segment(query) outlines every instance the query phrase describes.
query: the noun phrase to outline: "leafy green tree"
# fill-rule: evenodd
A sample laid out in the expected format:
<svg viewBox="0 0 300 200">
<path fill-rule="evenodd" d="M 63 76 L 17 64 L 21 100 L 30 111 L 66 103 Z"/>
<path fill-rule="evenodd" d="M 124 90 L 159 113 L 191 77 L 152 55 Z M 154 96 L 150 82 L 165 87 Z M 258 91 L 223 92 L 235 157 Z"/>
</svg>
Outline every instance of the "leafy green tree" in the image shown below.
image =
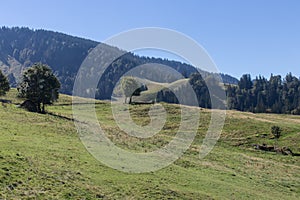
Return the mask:
<svg viewBox="0 0 300 200">
<path fill-rule="evenodd" d="M 127 99 L 129 98 L 129 104 L 133 103 L 132 102 L 132 96 L 139 96 L 142 90 L 142 84 L 141 84 L 132 77 L 124 77 L 121 82 L 121 86 L 123 90 L 125 97 L 125 103 L 127 103 Z"/>
<path fill-rule="evenodd" d="M 6 92 L 8 92 L 10 88 L 9 83 L 9 82 L 6 76 L 5 77 L 1 70 L 0 69 L 0 96 L 2 96 L 6 94 Z"/>
<path fill-rule="evenodd" d="M 45 113 L 45 105 L 50 104 L 54 101 L 58 99 L 59 94 L 58 90 L 60 89 L 60 83 L 50 68 L 46 65 L 39 63 L 35 64 L 24 72 L 22 81 L 18 88 L 19 96 L 27 99 L 33 102 L 36 106 L 38 112 Z"/>
</svg>

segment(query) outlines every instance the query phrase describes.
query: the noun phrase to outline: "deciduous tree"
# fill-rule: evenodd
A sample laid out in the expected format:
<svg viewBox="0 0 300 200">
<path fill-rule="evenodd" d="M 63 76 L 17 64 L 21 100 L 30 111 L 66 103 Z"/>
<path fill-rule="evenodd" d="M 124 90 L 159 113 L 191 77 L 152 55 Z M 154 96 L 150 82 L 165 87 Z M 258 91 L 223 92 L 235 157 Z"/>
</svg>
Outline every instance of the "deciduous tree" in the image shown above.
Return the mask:
<svg viewBox="0 0 300 200">
<path fill-rule="evenodd" d="M 129 98 L 129 104 L 131 104 L 132 100 L 132 96 L 139 96 L 142 90 L 142 84 L 141 84 L 136 80 L 132 77 L 125 77 L 122 79 L 121 86 L 122 87 L 125 97 L 125 103 L 127 103 L 127 99 Z"/>
<path fill-rule="evenodd" d="M 58 99 L 59 94 L 58 90 L 60 89 L 60 83 L 50 68 L 46 65 L 39 63 L 35 64 L 24 72 L 22 81 L 18 88 L 19 96 L 23 97 L 33 102 L 36 106 L 38 112 L 45 113 L 45 105 L 50 104 L 54 101 Z"/>
</svg>

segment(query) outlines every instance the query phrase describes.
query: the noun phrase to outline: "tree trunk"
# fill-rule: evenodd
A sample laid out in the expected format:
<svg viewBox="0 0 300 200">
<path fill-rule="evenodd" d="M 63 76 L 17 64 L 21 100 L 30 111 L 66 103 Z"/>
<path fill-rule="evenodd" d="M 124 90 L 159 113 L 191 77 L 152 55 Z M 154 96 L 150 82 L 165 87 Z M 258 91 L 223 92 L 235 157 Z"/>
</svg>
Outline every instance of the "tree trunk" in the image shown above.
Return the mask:
<svg viewBox="0 0 300 200">
<path fill-rule="evenodd" d="M 41 104 L 39 103 L 37 103 L 37 112 L 40 113 L 41 113 Z"/>
<path fill-rule="evenodd" d="M 129 104 L 133 103 L 132 102 L 132 95 L 129 100 Z"/>
<path fill-rule="evenodd" d="M 46 104 L 42 103 L 42 113 L 45 113 L 45 105 Z"/>
</svg>

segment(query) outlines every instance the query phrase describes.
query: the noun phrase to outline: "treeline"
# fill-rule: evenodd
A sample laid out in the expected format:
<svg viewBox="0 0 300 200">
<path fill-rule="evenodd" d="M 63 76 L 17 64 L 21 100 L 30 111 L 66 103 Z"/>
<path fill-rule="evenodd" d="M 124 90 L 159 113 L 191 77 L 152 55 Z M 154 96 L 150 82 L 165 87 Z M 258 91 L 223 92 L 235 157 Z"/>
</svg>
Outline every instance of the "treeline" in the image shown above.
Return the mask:
<svg viewBox="0 0 300 200">
<path fill-rule="evenodd" d="M 237 85 L 231 84 L 225 84 L 226 100 L 228 109 L 258 113 L 264 113 L 293 114 L 300 115 L 300 79 L 289 73 L 283 78 L 279 75 L 271 75 L 269 80 L 261 76 L 256 77 L 253 81 L 249 74 L 243 75 L 238 82 Z M 159 92 L 157 96 L 157 101 L 161 101 L 178 104 L 179 101 L 174 93 L 180 94 L 180 91 L 185 91 L 188 83 L 191 85 L 198 99 L 199 107 L 208 108 L 212 108 L 212 101 L 216 103 L 214 108 L 223 108 L 224 104 L 224 99 L 222 95 L 222 89 L 224 93 L 224 88 L 221 87 L 219 83 L 212 75 L 204 78 L 199 74 L 196 73 L 191 75 L 187 82 L 170 89 L 164 89 Z M 214 89 L 211 91 L 207 88 Z"/>
<path fill-rule="evenodd" d="M 300 80 L 289 72 L 284 79 L 279 75 L 271 75 L 269 80 L 263 77 L 259 76 L 252 80 L 250 75 L 247 74 L 242 76 L 239 81 L 237 86 L 233 85 L 228 85 L 226 92 L 227 92 L 228 104 L 228 109 L 234 109 L 242 111 L 246 111 L 258 113 L 275 113 L 296 114 L 300 114 Z"/>
</svg>

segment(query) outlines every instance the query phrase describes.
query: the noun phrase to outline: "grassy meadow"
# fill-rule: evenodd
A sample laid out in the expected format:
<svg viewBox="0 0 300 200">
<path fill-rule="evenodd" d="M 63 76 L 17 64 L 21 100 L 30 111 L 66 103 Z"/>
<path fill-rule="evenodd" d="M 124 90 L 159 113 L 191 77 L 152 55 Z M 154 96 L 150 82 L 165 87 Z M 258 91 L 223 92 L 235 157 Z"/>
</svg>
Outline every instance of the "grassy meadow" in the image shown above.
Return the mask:
<svg viewBox="0 0 300 200">
<path fill-rule="evenodd" d="M 71 96 L 61 95 L 59 101 L 53 105 L 47 107 L 48 114 L 30 113 L 14 105 L 23 101 L 16 98 L 16 90 L 12 90 L 3 98 L 12 100 L 14 104 L 0 105 L 0 199 L 300 199 L 300 157 L 283 155 L 274 153 L 255 150 L 251 145 L 265 143 L 272 146 L 275 142 L 270 132 L 272 125 L 279 125 L 282 129 L 282 136 L 278 141 L 277 146 L 287 146 L 295 152 L 300 153 L 300 116 L 244 113 L 235 111 L 228 111 L 223 131 L 220 139 L 211 153 L 203 159 L 199 159 L 199 149 L 207 130 L 210 117 L 210 111 L 206 109 L 193 108 L 200 111 L 200 124 L 195 140 L 182 157 L 169 166 L 154 172 L 137 174 L 120 172 L 106 166 L 92 157 L 81 142 L 72 119 L 72 107 Z M 167 112 L 167 121 L 162 131 L 153 137 L 146 139 L 140 139 L 129 136 L 118 128 L 111 113 L 110 102 L 96 101 L 97 116 L 108 137 L 118 146 L 129 151 L 140 152 L 150 151 L 160 148 L 168 143 L 175 134 L 173 130 L 177 131 L 180 120 L 180 110 L 179 105 L 163 104 Z M 130 112 L 133 119 L 137 124 L 146 125 L 150 120 L 148 114 L 150 105 L 135 105 L 130 107 Z"/>
</svg>

